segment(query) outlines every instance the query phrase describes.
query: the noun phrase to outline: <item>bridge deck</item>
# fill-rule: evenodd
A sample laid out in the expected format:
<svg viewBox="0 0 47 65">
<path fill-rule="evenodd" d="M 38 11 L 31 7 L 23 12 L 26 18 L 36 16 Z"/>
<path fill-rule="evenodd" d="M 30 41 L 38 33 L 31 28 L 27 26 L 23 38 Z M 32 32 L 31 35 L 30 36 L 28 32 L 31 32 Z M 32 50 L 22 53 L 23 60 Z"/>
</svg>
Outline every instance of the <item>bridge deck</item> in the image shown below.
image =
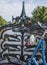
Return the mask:
<svg viewBox="0 0 47 65">
<path fill-rule="evenodd" d="M 19 65 L 21 64 L 17 64 L 7 63 L 9 64 L 5 63 L 7 64 L 4 63 L 0 65 Z M 38 65 L 42 65 L 44 64 L 40 64 Z M 32 63 L 32 65 L 33 65 L 33 64 Z M 46 63 L 46 65 L 47 65 L 47 64 Z"/>
</svg>

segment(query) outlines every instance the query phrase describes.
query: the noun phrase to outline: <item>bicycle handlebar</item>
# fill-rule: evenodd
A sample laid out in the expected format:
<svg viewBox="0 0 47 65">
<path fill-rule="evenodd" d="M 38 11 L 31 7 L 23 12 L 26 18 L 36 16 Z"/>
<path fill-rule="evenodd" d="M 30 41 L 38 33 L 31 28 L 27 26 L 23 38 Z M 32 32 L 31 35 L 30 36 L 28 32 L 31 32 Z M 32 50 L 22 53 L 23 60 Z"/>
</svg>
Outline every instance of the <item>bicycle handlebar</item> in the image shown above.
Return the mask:
<svg viewBox="0 0 47 65">
<path fill-rule="evenodd" d="M 47 33 L 47 30 L 45 30 L 42 36 L 36 36 L 36 38 L 44 38 Z"/>
</svg>

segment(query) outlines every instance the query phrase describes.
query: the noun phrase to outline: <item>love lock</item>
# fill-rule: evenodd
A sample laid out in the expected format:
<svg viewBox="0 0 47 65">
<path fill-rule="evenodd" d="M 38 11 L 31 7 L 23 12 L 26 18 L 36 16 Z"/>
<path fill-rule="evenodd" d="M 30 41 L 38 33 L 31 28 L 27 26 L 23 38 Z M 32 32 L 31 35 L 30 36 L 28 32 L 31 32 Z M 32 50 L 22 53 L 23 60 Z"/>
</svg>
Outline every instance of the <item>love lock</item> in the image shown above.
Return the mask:
<svg viewBox="0 0 47 65">
<path fill-rule="evenodd" d="M 35 43 L 35 36 L 33 34 L 29 36 L 31 37 L 28 39 L 28 43 L 27 41 L 25 45 L 27 47 L 29 47 L 33 44 Z"/>
<path fill-rule="evenodd" d="M 25 45 L 26 47 L 30 47 L 31 45 L 28 41 Z"/>
</svg>

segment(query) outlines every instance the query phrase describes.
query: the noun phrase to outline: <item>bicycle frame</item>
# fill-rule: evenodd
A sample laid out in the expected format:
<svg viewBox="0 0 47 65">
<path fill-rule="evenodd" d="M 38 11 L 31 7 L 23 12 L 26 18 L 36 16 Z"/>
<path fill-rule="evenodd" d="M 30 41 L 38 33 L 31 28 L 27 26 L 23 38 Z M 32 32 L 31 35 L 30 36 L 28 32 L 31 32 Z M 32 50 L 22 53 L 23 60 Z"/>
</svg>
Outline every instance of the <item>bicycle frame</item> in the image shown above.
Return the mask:
<svg viewBox="0 0 47 65">
<path fill-rule="evenodd" d="M 41 44 L 42 46 L 42 55 L 43 65 L 46 65 L 45 53 L 45 48 L 44 50 L 45 43 L 44 39 L 40 39 L 32 55 L 28 62 L 28 65 L 32 65 L 32 61 L 34 64 L 35 65 L 39 65 L 37 61 L 36 61 L 34 57 L 35 57 L 36 54 L 40 47 Z"/>
</svg>

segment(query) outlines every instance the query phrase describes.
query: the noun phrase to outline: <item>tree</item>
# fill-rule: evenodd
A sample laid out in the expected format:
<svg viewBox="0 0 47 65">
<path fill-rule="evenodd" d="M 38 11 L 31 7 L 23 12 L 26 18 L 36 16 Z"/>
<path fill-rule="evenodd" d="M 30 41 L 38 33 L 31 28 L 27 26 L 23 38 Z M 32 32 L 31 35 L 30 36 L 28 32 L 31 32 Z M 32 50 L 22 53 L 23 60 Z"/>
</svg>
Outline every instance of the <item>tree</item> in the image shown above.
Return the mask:
<svg viewBox="0 0 47 65">
<path fill-rule="evenodd" d="M 8 23 L 7 22 L 1 15 L 0 17 L 0 25 L 4 25 Z"/>
<path fill-rule="evenodd" d="M 34 22 L 38 22 L 39 21 L 43 23 L 46 23 L 47 19 L 47 7 L 41 6 L 39 6 L 35 9 L 34 10 L 32 13 L 33 17 L 32 18 Z"/>
</svg>

